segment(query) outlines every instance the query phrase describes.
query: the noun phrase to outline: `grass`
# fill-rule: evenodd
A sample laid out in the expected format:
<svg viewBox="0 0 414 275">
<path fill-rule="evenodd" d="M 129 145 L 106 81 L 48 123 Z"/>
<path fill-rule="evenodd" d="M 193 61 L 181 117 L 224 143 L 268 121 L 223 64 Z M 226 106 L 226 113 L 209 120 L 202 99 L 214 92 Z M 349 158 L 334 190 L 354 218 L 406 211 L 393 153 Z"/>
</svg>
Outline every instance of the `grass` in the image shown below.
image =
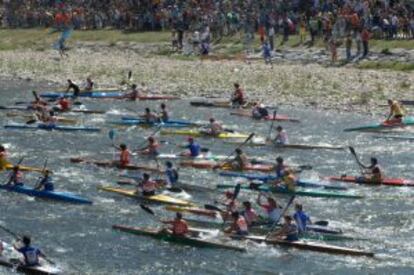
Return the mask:
<svg viewBox="0 0 414 275">
<path fill-rule="evenodd" d="M 357 67 L 361 69 L 382 69 L 387 70 L 402 71 L 406 72 L 414 70 L 414 64 L 412 63 L 404 63 L 396 61 L 364 61 L 366 62 L 361 62 Z"/>
</svg>

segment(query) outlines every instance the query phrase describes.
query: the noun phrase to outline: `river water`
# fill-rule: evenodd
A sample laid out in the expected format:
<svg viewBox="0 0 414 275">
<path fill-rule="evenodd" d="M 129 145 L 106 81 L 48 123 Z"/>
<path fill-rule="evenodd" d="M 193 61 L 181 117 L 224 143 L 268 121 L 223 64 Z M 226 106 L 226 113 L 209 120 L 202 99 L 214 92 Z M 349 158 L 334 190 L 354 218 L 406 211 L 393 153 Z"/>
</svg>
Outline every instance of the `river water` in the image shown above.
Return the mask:
<svg viewBox="0 0 414 275">
<path fill-rule="evenodd" d="M 76 115 L 84 125 L 102 127 L 102 132 L 92 134 L 37 131 L 13 131 L 0 128 L 0 142 L 8 147 L 12 160 L 17 161 L 24 156 L 23 164 L 42 167 L 46 157 L 48 167 L 54 171 L 54 180 L 57 188 L 78 193 L 93 200 L 93 206 L 78 206 L 34 199 L 27 196 L 0 191 L 1 224 L 20 234 L 30 234 L 36 244 L 65 270 L 65 274 L 210 274 L 271 274 L 278 273 L 295 274 L 318 273 L 341 274 L 383 274 L 388 273 L 413 274 L 414 239 L 412 234 L 414 213 L 412 196 L 414 189 L 379 186 L 373 187 L 348 185 L 352 190 L 366 196 L 362 200 L 310 198 L 298 198 L 308 213 L 315 219 L 329 220 L 331 225 L 343 229 L 346 233 L 365 239 L 357 241 L 334 242 L 338 245 L 370 250 L 376 253 L 376 258 L 335 256 L 326 254 L 250 244 L 246 253 L 188 247 L 118 232 L 111 229 L 112 224 L 159 226 L 158 222 L 141 210 L 136 201 L 113 194 L 98 191 L 97 186 L 109 184 L 115 186 L 118 179 L 119 171 L 69 163 L 69 157 L 82 155 L 102 159 L 113 159 L 113 151 L 108 135 L 111 126 L 106 125 L 104 120 L 117 118 L 122 113 L 142 112 L 145 106 L 156 108 L 159 102 L 125 102 L 109 100 L 94 101 L 81 99 L 88 108 L 111 110 L 109 115 Z M 291 143 L 325 143 L 354 146 L 364 162 L 368 162 L 371 156 L 377 156 L 388 177 L 412 178 L 412 143 L 373 138 L 369 133 L 343 133 L 343 128 L 374 122 L 379 119 L 358 115 L 279 106 L 279 112 L 300 119 L 303 123 L 280 123 L 289 131 Z M 302 177 L 316 179 L 321 176 L 358 174 L 359 170 L 352 155 L 345 151 L 291 150 L 245 147 L 245 151 L 250 155 L 273 159 L 280 154 L 289 163 L 313 165 L 314 170 L 303 172 Z M 246 118 L 229 115 L 229 110 L 190 107 L 188 101 L 175 101 L 167 103 L 175 118 L 205 120 L 213 116 L 241 132 L 254 132 L 258 135 L 267 136 L 271 122 L 254 122 Z M 31 100 L 31 89 L 48 89 L 47 84 L 2 81 L 0 105 L 13 105 L 15 101 Z M 200 170 L 182 169 L 180 174 L 183 181 L 206 186 L 233 181 L 209 172 Z M 116 143 L 123 142 L 136 149 L 153 130 L 133 127 L 129 128 L 116 128 Z M 211 148 L 214 154 L 229 154 L 235 146 L 219 140 L 199 139 L 202 146 Z M 171 153 L 180 151 L 174 143 L 182 143 L 186 137 L 170 137 L 164 136 L 160 138 L 171 142 L 162 146 L 161 152 Z M 192 200 L 203 203 L 213 203 L 220 193 L 190 193 Z M 2 125 L 10 121 L 25 121 L 18 118 L 7 117 L 5 112 L 0 112 Z M 152 206 L 159 216 L 172 217 L 173 213 L 165 212 L 161 206 Z M 241 199 L 255 199 L 255 194 L 242 191 Z M 34 184 L 37 175 L 25 174 L 28 184 Z M 0 239 L 11 242 L 11 237 L 0 230 Z M 286 197 L 275 196 L 283 206 L 287 201 Z M 0 268 L 0 273 L 9 274 L 10 270 Z M 146 163 L 145 159 L 133 159 L 137 162 Z M 7 174 L 3 173 L 0 180 L 5 181 Z"/>
</svg>

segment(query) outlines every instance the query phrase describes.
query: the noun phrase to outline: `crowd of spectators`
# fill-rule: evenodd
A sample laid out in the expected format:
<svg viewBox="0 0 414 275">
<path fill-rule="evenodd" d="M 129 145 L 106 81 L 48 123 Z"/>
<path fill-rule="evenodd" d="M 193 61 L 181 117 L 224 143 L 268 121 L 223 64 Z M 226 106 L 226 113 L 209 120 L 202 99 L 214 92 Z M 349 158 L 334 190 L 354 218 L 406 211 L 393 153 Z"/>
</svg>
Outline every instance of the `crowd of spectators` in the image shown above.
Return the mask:
<svg viewBox="0 0 414 275">
<path fill-rule="evenodd" d="M 69 24 L 76 29 L 100 29 L 109 27 L 129 31 L 144 31 L 173 30 L 178 47 L 182 47 L 184 33 L 205 33 L 207 29 L 214 39 L 219 39 L 223 36 L 230 35 L 238 32 L 243 33 L 245 42 L 249 43 L 255 34 L 259 35 L 262 41 L 268 41 L 272 50 L 274 49 L 274 37 L 279 34 L 282 38 L 282 43 L 288 40 L 290 35 L 294 33 L 299 34 L 302 42 L 309 34 L 311 44 L 318 37 L 323 37 L 327 44 L 333 39 L 345 39 L 350 35 L 357 41 L 365 28 L 378 39 L 414 39 L 414 0 L 66 0 L 0 0 L 0 18 L 2 27 L 18 28 L 59 26 Z"/>
</svg>

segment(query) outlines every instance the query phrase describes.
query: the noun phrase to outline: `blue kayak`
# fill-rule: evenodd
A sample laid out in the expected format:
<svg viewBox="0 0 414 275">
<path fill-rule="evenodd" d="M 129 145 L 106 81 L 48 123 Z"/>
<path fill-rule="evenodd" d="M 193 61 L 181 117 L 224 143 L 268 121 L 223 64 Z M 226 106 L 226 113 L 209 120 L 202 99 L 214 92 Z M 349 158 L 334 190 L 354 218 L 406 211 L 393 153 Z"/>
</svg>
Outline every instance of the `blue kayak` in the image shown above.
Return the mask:
<svg viewBox="0 0 414 275">
<path fill-rule="evenodd" d="M 0 185 L 0 189 L 3 189 L 8 191 L 13 192 L 19 193 L 31 196 L 36 197 L 47 199 L 55 200 L 72 203 L 85 204 L 92 204 L 92 201 L 89 200 L 81 197 L 73 193 L 69 192 L 51 191 L 39 190 L 35 190 L 34 188 L 23 186 L 14 186 Z"/>
<path fill-rule="evenodd" d="M 106 92 L 98 91 L 92 91 L 90 92 L 83 92 L 79 93 L 78 97 L 99 98 L 117 98 L 122 96 L 126 93 L 124 93 L 120 91 L 110 91 Z M 68 93 L 56 92 L 45 92 L 40 94 L 40 97 L 44 98 L 48 98 L 55 99 L 63 97 L 74 97 L 73 94 Z"/>
<path fill-rule="evenodd" d="M 163 122 L 166 123 L 179 124 L 193 126 L 191 125 L 198 126 L 201 124 L 193 122 L 187 120 L 175 119 L 168 119 L 170 120 Z M 136 121 L 143 122 L 145 121 L 141 118 L 135 117 L 122 117 L 121 119 L 124 121 Z"/>
<path fill-rule="evenodd" d="M 116 125 L 127 126 L 136 126 L 151 127 L 155 127 L 174 128 L 184 128 L 190 126 L 188 125 L 178 123 L 166 122 L 159 123 L 159 122 L 150 123 L 142 120 L 115 120 L 113 121 L 108 121 L 108 123 Z"/>
<path fill-rule="evenodd" d="M 278 179 L 278 177 L 271 175 L 266 175 L 250 173 L 230 172 L 222 172 L 218 175 L 228 177 L 234 177 L 245 178 L 249 180 L 256 180 L 264 182 L 272 181 Z M 323 183 L 317 182 L 310 180 L 299 179 L 296 181 L 296 185 L 300 187 L 313 188 L 319 188 L 335 190 L 347 190 L 347 188 L 345 187 L 329 185 Z"/>
<path fill-rule="evenodd" d="M 11 124 L 8 124 L 4 126 L 4 128 L 9 129 L 36 129 L 45 130 L 52 131 L 50 130 L 59 131 L 78 131 L 95 132 L 99 132 L 100 128 L 91 127 L 83 126 L 49 126 L 44 124 L 30 125 L 19 123 L 15 123 Z"/>
</svg>

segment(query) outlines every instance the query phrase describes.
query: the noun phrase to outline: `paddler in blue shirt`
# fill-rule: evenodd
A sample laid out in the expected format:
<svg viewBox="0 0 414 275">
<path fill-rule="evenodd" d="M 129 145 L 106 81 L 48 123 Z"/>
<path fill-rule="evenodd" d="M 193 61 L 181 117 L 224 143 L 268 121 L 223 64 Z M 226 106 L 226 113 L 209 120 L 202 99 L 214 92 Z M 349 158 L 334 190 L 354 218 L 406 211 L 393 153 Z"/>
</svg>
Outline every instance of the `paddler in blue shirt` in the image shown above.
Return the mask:
<svg viewBox="0 0 414 275">
<path fill-rule="evenodd" d="M 7 183 L 6 184 L 6 185 L 11 186 L 22 186 L 24 185 L 23 174 L 20 170 L 20 167 L 17 165 L 13 167 L 13 170 Z"/>
<path fill-rule="evenodd" d="M 177 169 L 174 168 L 172 162 L 168 161 L 166 163 L 166 172 L 165 170 L 166 175 L 167 183 L 169 186 L 173 186 L 178 182 L 179 176 Z"/>
<path fill-rule="evenodd" d="M 46 258 L 46 257 L 41 251 L 41 250 L 36 247 L 31 246 L 31 241 L 30 237 L 26 236 L 23 236 L 22 241 L 21 241 L 23 245 L 16 243 L 14 244 L 14 248 L 24 256 L 24 263 L 22 263 L 26 266 L 36 266 L 40 265 L 39 258 L 40 257 Z"/>
<path fill-rule="evenodd" d="M 179 154 L 183 156 L 198 157 L 200 154 L 201 148 L 199 144 L 196 142 L 195 141 L 193 137 L 188 137 L 188 145 L 187 145 L 184 147 L 190 151 L 181 152 L 183 153 Z"/>
<path fill-rule="evenodd" d="M 295 212 L 293 216 L 294 219 L 298 228 L 298 230 L 300 234 L 307 231 L 307 226 L 308 224 L 312 224 L 310 217 L 303 211 L 303 208 L 301 204 L 297 203 L 296 205 L 295 203 Z"/>
<path fill-rule="evenodd" d="M 291 216 L 286 215 L 285 217 L 284 215 L 284 223 L 282 227 L 278 230 L 270 235 L 270 239 L 275 239 L 287 241 L 296 241 L 299 239 L 298 236 L 298 230 L 297 226 L 293 223 L 293 220 Z"/>
<path fill-rule="evenodd" d="M 45 170 L 43 173 L 43 177 L 35 188 L 37 190 L 41 190 L 43 187 L 43 191 L 54 191 L 54 186 L 52 178 L 50 175 L 50 171 L 49 170 Z"/>
</svg>

